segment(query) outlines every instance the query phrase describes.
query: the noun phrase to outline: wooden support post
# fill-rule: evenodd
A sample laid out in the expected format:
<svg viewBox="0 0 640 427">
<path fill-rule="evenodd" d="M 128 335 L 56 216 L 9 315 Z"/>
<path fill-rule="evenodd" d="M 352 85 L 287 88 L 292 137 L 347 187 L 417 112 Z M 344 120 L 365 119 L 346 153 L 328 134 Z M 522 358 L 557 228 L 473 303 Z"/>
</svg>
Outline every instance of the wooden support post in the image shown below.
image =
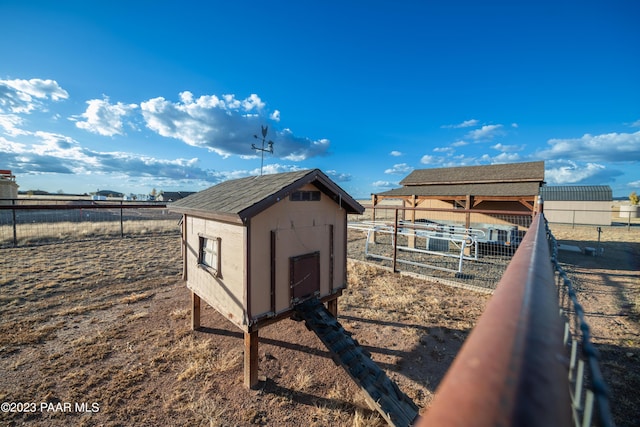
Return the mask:
<svg viewBox="0 0 640 427">
<path fill-rule="evenodd" d="M 376 220 L 376 207 L 378 200 L 377 195 L 373 194 L 371 196 L 372 209 L 371 210 L 371 220 L 374 224 Z M 375 231 L 369 234 L 369 243 L 371 243 L 375 244 L 376 242 L 376 233 Z"/>
<path fill-rule="evenodd" d="M 410 206 L 412 209 L 410 213 L 411 222 L 414 226 L 415 225 L 416 215 L 416 211 L 412 208 L 416 208 L 416 195 L 412 195 L 410 201 Z M 416 240 L 416 230 L 412 229 L 408 237 L 408 246 L 411 248 L 415 248 Z"/>
<path fill-rule="evenodd" d="M 258 383 L 258 338 L 258 330 L 250 332 L 244 332 L 244 385 L 248 388 L 254 388 Z"/>
<path fill-rule="evenodd" d="M 333 318 L 337 318 L 338 308 L 338 298 L 327 301 L 327 310 L 335 317 Z"/>
<path fill-rule="evenodd" d="M 465 228 L 470 230 L 471 226 L 471 209 L 473 208 L 474 198 L 471 194 L 466 196 L 465 205 L 466 210 L 465 219 Z M 464 250 L 464 255 L 469 256 L 471 255 L 471 246 L 466 246 Z"/>
<path fill-rule="evenodd" d="M 191 311 L 192 329 L 197 331 L 200 327 L 200 315 L 201 299 L 196 293 L 192 291 L 191 293 L 192 299 L 192 309 Z"/>
</svg>

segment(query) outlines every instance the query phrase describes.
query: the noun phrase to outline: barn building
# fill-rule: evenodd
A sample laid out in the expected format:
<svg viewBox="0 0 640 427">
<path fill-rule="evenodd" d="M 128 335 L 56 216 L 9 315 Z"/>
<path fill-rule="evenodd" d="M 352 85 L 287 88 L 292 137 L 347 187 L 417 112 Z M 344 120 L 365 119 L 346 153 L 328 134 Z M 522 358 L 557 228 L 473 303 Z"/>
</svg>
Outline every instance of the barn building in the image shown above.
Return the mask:
<svg viewBox="0 0 640 427">
<path fill-rule="evenodd" d="M 544 205 L 545 218 L 552 223 L 559 223 L 593 225 L 611 225 L 612 213 L 611 209 L 613 197 L 611 187 L 604 185 L 598 186 L 545 186 L 540 189 L 540 192 Z"/>
<path fill-rule="evenodd" d="M 332 314 L 337 315 L 337 299 L 346 287 L 347 214 L 362 213 L 364 208 L 319 169 L 249 177 L 226 181 L 172 203 L 168 209 L 182 214 L 183 277 L 192 294 L 192 325 L 195 330 L 200 327 L 200 303 L 202 299 L 241 329 L 245 335 L 244 383 L 250 388 L 257 383 L 257 362 L 258 330 L 262 327 L 293 315 L 293 306 L 311 295 L 326 303 Z"/>
</svg>

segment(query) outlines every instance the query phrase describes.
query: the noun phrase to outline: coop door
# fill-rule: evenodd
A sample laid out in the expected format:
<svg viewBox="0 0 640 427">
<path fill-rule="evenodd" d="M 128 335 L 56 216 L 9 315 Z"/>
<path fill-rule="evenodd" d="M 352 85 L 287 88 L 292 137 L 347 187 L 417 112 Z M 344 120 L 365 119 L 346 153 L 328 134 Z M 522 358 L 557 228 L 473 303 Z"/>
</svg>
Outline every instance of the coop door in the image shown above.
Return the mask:
<svg viewBox="0 0 640 427">
<path fill-rule="evenodd" d="M 292 305 L 302 300 L 315 295 L 319 295 L 320 291 L 320 252 L 314 252 L 308 254 L 290 257 L 290 275 L 289 275 L 291 294 L 291 301 Z"/>
</svg>

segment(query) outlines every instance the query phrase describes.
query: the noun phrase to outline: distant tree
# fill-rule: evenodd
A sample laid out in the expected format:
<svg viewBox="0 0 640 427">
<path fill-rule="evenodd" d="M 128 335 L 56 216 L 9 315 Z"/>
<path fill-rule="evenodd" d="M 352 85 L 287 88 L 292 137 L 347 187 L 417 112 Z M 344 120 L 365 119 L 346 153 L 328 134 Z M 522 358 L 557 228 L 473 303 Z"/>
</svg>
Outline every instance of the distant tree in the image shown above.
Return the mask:
<svg viewBox="0 0 640 427">
<path fill-rule="evenodd" d="M 57 190 L 57 194 L 64 194 L 64 191 L 62 189 L 58 189 L 60 190 Z"/>
<path fill-rule="evenodd" d="M 155 188 L 153 188 L 150 193 L 151 196 L 155 198 L 155 197 L 157 194 L 157 192 Z"/>
<path fill-rule="evenodd" d="M 640 202 L 640 198 L 634 190 L 629 196 L 629 198 L 631 205 L 638 205 Z"/>
</svg>

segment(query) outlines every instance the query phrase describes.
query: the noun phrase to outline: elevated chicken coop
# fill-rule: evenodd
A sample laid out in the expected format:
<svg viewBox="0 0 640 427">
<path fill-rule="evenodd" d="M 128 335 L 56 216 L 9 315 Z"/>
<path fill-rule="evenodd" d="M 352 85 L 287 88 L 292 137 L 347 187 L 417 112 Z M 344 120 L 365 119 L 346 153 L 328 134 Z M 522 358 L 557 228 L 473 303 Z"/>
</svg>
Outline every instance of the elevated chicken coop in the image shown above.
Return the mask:
<svg viewBox="0 0 640 427">
<path fill-rule="evenodd" d="M 299 303 L 313 296 L 324 303 L 333 315 L 337 315 L 337 299 L 346 287 L 347 214 L 362 213 L 364 208 L 320 170 L 314 169 L 278 174 L 255 176 L 226 181 L 172 203 L 168 209 L 182 214 L 183 277 L 192 294 L 192 325 L 194 329 L 200 328 L 200 304 L 203 300 L 240 328 L 245 333 L 244 384 L 251 388 L 258 383 L 258 330 L 266 325 L 290 317 Z"/>
</svg>

